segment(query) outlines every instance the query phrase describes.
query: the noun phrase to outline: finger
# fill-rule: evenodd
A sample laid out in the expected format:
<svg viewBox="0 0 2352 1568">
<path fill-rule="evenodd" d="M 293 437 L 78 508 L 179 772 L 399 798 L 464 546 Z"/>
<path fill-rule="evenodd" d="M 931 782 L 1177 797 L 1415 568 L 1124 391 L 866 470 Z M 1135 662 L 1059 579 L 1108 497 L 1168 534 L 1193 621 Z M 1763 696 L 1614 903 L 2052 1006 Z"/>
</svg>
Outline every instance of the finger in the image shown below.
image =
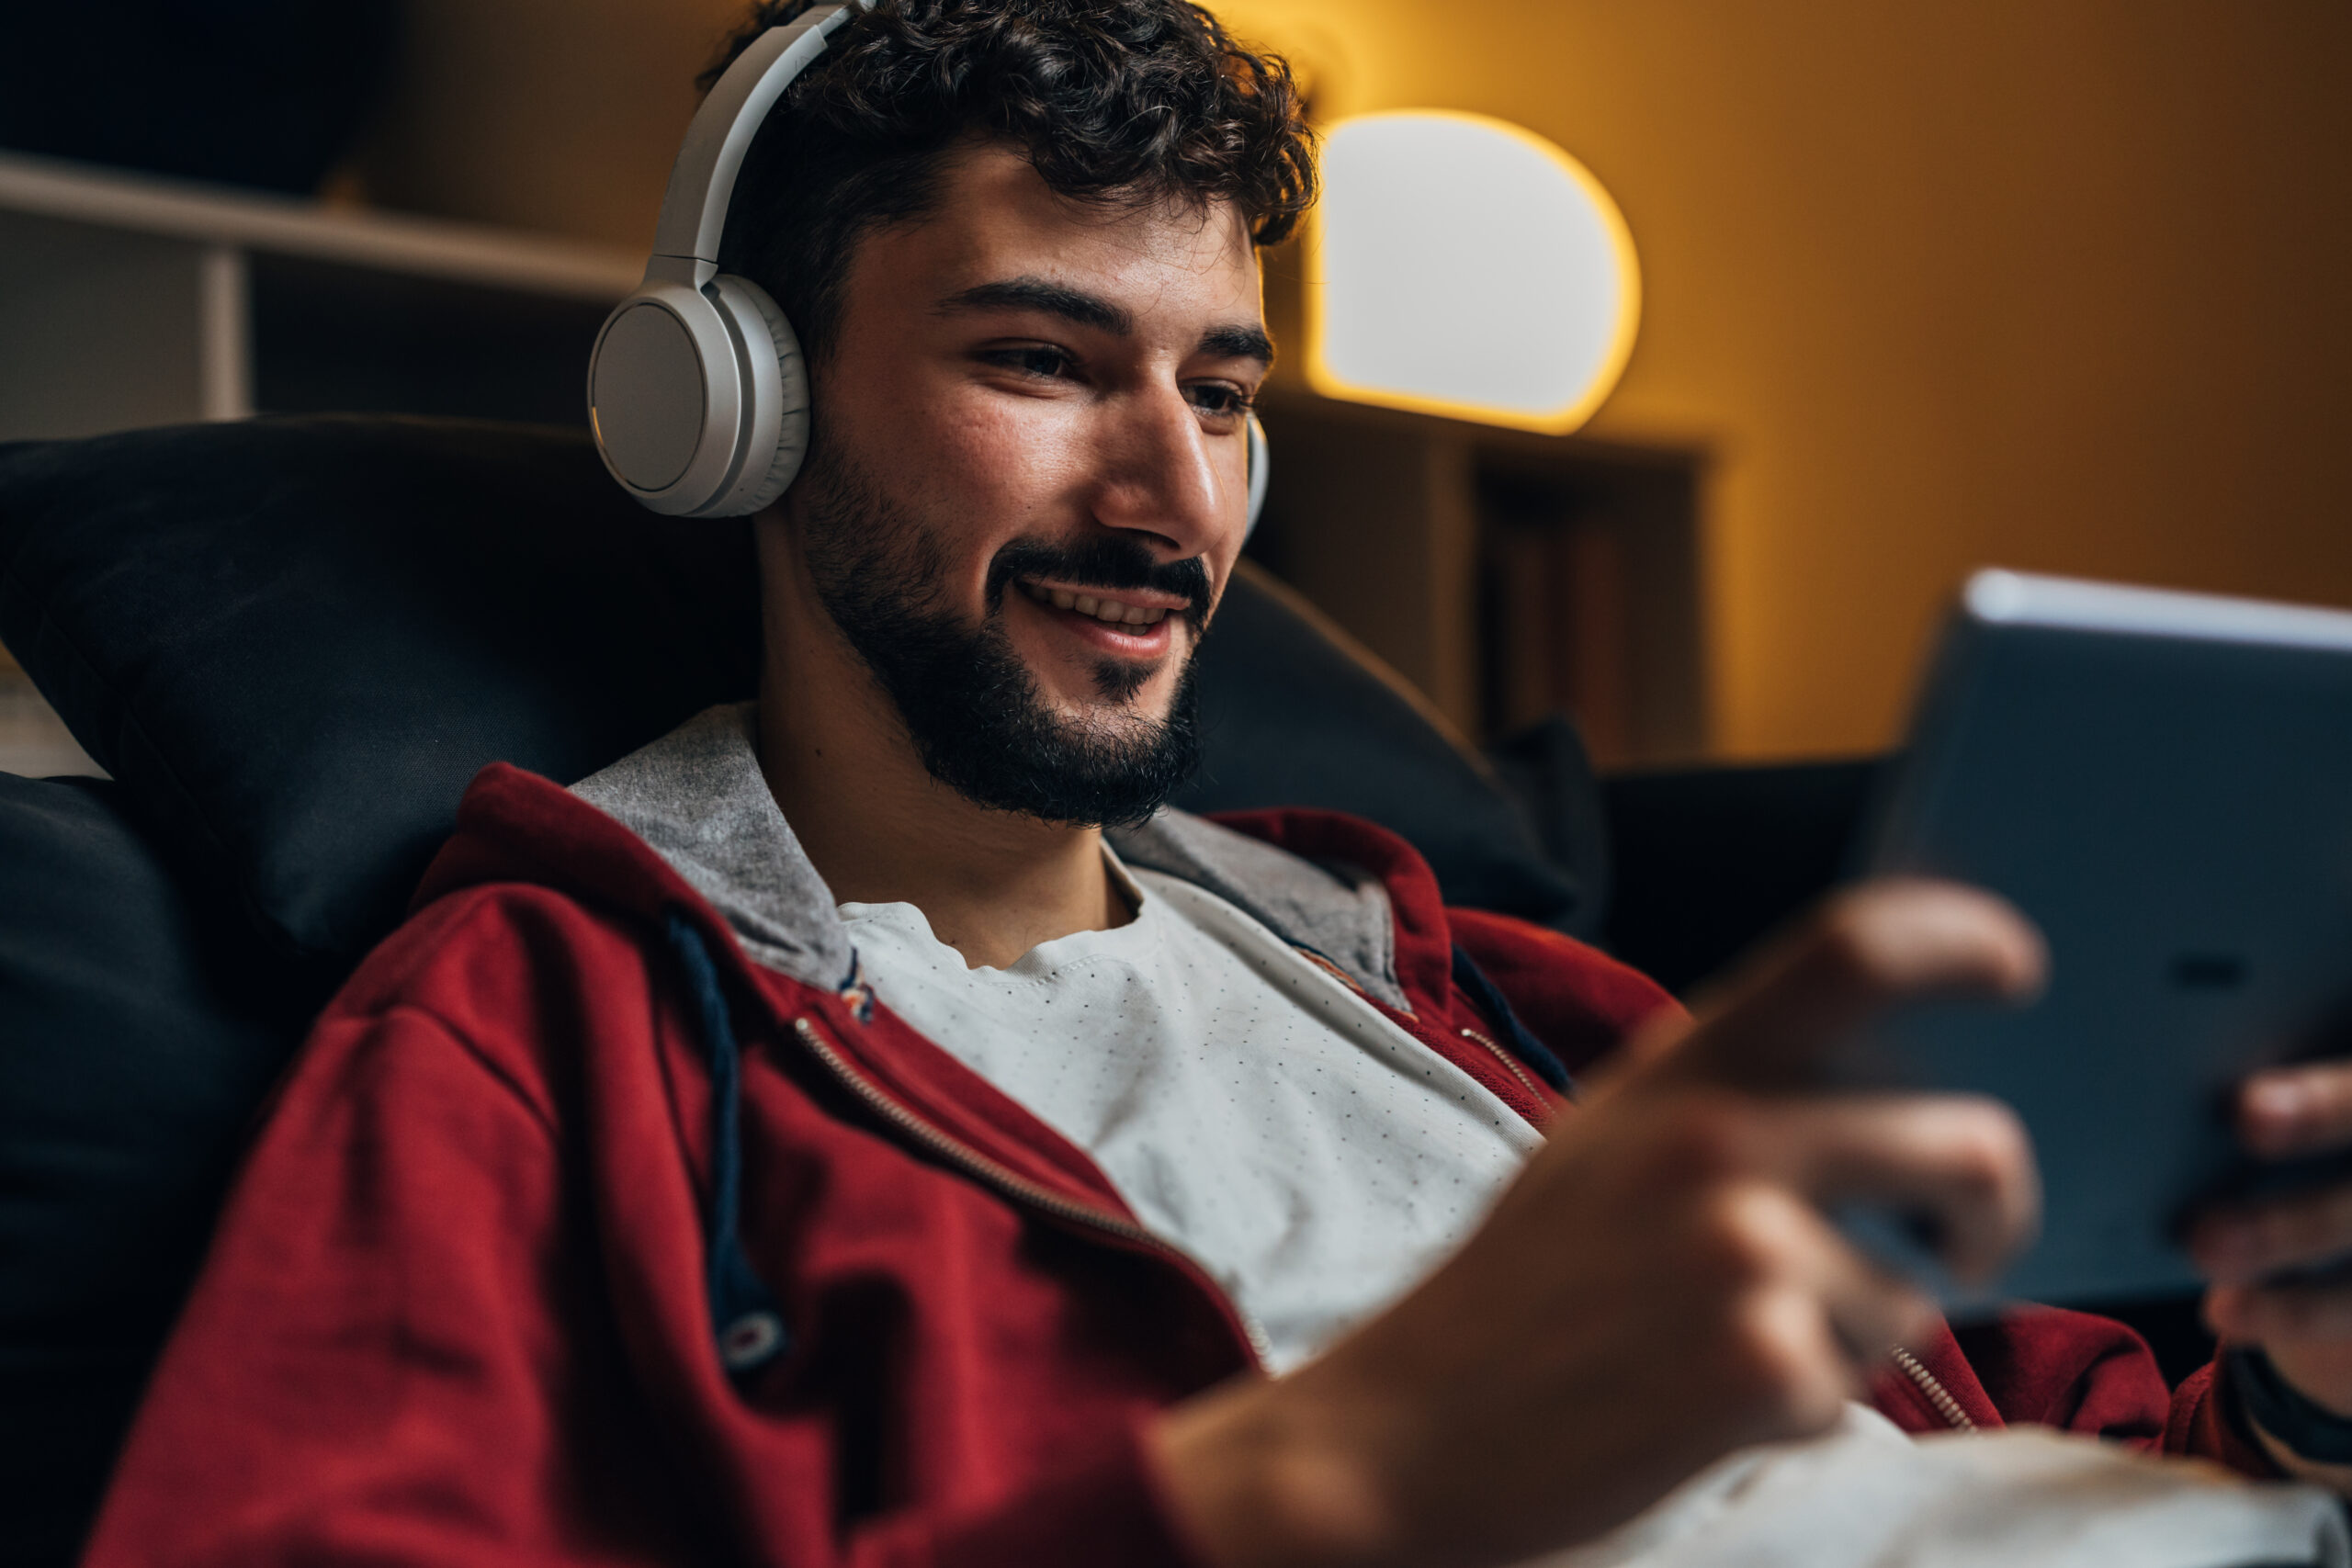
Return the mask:
<svg viewBox="0 0 2352 1568">
<path fill-rule="evenodd" d="M 1818 1211 L 1807 1205 L 1793 1203 L 1804 1229 L 1803 1245 L 1793 1249 L 1800 1278 L 1807 1292 L 1822 1303 L 1823 1311 L 1847 1357 L 1852 1382 L 1856 1383 L 1895 1348 L 1919 1339 L 1933 1328 L 1938 1308 L 1921 1290 L 1862 1256 Z"/>
<path fill-rule="evenodd" d="M 1840 1403 L 1862 1390 L 1869 1371 L 1896 1346 L 1922 1337 L 1936 1321 L 1936 1309 L 1922 1292 L 1863 1258 L 1813 1207 L 1782 1187 L 1759 1180 L 1727 1191 L 1718 1215 L 1736 1248 L 1766 1266 L 1756 1274 L 1724 1351 L 1732 1358 L 1725 1373 L 1733 1390 L 1762 1402 L 1771 1430 L 1758 1436 L 1782 1436 L 1832 1420 Z"/>
<path fill-rule="evenodd" d="M 1919 880 L 1884 880 L 1840 895 L 1745 971 L 1713 1003 L 1678 1056 L 1693 1068 L 1742 1083 L 1784 1081 L 1818 1063 L 1828 1050 L 1869 1018 L 1898 1003 L 1939 996 L 1973 996 L 2022 1001 L 2039 988 L 2047 966 L 2040 934 L 2012 907 L 1990 894 L 1951 884 Z"/>
<path fill-rule="evenodd" d="M 2352 1187 L 2329 1187 L 2252 1204 L 2208 1211 L 2193 1219 L 2186 1241 L 2192 1259 L 2209 1279 L 2226 1283 L 2248 1282 L 2281 1269 L 2335 1261 L 2352 1254 Z"/>
<path fill-rule="evenodd" d="M 1713 1378 L 1729 1396 L 1729 1409 L 1747 1416 L 1745 1431 L 1735 1430 L 1736 1446 L 1809 1437 L 1833 1427 L 1846 1402 L 1860 1393 L 1866 1382 L 1847 1339 L 1818 1294 L 1792 1281 L 1757 1292 L 1744 1302 L 1734 1333 L 1719 1337 L 1717 1349 L 1724 1358 Z"/>
<path fill-rule="evenodd" d="M 2221 1285 L 2209 1292 L 2204 1309 L 2207 1322 L 2219 1337 L 2233 1342 L 2252 1344 L 2342 1338 L 2352 1335 L 2352 1285 L 2301 1284 L 2278 1286 Z"/>
<path fill-rule="evenodd" d="M 2240 1087 L 2237 1109 L 2238 1130 L 2247 1148 L 2259 1157 L 2274 1159 L 2314 1153 L 2352 1145 L 2352 1064 L 2332 1062 L 2267 1070 L 2251 1077 Z"/>
<path fill-rule="evenodd" d="M 1987 1280 L 2036 1233 L 2040 1213 L 2040 1189 L 2030 1141 L 2013 1112 L 1992 1100 L 1955 1095 L 1849 1095 L 1791 1102 L 1763 1121 L 1761 1131 L 1789 1183 L 1823 1207 L 1855 1201 L 1882 1204 L 1927 1216 L 1937 1252 L 1957 1279 L 1973 1283 Z"/>
</svg>

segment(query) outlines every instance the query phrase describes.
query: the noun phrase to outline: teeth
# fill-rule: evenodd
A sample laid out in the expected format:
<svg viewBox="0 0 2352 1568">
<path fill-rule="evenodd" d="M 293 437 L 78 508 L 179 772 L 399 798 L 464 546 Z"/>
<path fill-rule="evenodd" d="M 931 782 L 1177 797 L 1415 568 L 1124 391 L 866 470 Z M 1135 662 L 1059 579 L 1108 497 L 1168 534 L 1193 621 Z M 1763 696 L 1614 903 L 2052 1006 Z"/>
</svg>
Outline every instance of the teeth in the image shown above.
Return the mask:
<svg viewBox="0 0 2352 1568">
<path fill-rule="evenodd" d="M 1112 598 L 1023 583 L 1022 588 L 1035 600 L 1101 620 L 1108 625 L 1138 627 L 1155 625 L 1169 615 L 1167 609 L 1131 604 Z"/>
</svg>

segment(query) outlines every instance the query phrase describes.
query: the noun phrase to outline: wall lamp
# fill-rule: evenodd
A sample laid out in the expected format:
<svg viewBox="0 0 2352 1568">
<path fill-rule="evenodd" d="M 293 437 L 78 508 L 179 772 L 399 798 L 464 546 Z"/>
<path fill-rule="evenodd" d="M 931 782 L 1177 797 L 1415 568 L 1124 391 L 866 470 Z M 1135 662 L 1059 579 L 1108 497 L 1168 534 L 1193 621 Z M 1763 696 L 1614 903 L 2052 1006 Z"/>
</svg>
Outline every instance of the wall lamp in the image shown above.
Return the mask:
<svg viewBox="0 0 2352 1568">
<path fill-rule="evenodd" d="M 1638 321 L 1640 283 L 1631 235 L 1616 205 L 1588 170 L 1555 144 L 1515 124 L 1468 112 L 1420 110 L 1352 116 L 1328 128 L 1321 156 L 1324 195 L 1306 229 L 1306 376 L 1312 388 L 1329 397 L 1560 434 L 1582 425 L 1611 391 L 1631 353 Z"/>
</svg>

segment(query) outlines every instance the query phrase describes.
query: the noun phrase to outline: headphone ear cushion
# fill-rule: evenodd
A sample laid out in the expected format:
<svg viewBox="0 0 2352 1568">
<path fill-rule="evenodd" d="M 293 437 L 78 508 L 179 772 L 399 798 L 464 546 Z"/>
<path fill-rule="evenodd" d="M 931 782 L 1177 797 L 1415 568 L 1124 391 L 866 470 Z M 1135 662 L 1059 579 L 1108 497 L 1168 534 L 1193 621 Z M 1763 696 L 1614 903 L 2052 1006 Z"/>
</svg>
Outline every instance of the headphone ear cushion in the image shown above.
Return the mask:
<svg viewBox="0 0 2352 1568">
<path fill-rule="evenodd" d="M 727 514 L 745 515 L 760 511 L 782 497 L 800 470 L 809 445 L 811 396 L 806 362 L 795 330 L 773 298 L 750 280 L 732 275 L 722 275 L 714 280 L 723 300 L 750 304 L 763 322 L 778 369 L 779 404 L 775 440 L 757 482 L 749 489 L 740 488 L 724 510 Z M 745 479 L 749 479 L 762 454 L 746 454 Z M 762 423 L 754 417 L 750 425 L 756 430 Z M 746 346 L 756 352 L 755 342 Z"/>
</svg>

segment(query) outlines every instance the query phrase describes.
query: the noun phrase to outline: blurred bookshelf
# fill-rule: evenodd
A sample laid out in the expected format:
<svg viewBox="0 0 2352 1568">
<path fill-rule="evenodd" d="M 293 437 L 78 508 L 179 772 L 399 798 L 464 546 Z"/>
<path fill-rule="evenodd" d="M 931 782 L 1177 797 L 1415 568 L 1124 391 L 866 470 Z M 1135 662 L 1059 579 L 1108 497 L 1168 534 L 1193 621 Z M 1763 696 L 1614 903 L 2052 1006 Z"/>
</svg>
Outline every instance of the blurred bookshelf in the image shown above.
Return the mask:
<svg viewBox="0 0 2352 1568">
<path fill-rule="evenodd" d="M 1271 389 L 1259 401 L 1272 453 L 1266 513 L 1249 551 L 1429 695 L 1465 738 L 1489 741 L 1558 711 L 1575 718 L 1596 763 L 1605 768 L 1666 763 L 1703 755 L 1708 731 L 1700 596 L 1701 504 L 1705 457 L 1696 450 L 1526 433 Z"/>
</svg>

